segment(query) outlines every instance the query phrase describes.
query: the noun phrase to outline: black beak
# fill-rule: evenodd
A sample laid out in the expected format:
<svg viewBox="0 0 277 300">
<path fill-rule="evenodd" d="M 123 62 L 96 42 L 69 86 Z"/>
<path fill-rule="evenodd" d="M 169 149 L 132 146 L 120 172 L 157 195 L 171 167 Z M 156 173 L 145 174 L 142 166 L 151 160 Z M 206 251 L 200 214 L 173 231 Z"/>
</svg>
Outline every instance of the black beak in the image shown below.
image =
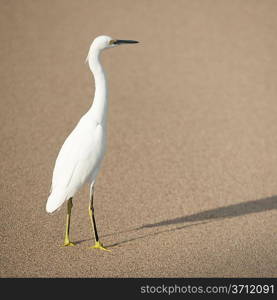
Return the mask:
<svg viewBox="0 0 277 300">
<path fill-rule="evenodd" d="M 114 44 L 120 45 L 121 44 L 129 44 L 140 43 L 138 41 L 132 40 L 116 40 L 115 39 Z"/>
</svg>

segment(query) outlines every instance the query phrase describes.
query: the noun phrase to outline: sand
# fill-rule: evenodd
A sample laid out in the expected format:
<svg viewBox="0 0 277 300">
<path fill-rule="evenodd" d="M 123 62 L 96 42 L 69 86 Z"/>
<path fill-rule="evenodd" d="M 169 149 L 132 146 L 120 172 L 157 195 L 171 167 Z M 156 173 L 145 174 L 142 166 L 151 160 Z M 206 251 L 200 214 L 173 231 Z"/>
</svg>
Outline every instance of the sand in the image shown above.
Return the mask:
<svg viewBox="0 0 277 300">
<path fill-rule="evenodd" d="M 277 35 L 276 1 L 179 1 L 42 1 L 0 1 L 0 55 L 1 59 L 0 120 L 1 154 L 0 171 L 1 277 L 277 277 L 276 239 L 277 195 Z M 45 210 L 55 159 L 64 140 L 90 106 L 93 98 L 94 86 L 90 71 L 84 63 L 91 41 L 102 33 L 116 38 L 140 40 L 140 44 L 119 47 L 103 53 L 102 60 L 109 77 L 110 101 L 108 135 L 108 150 L 95 187 L 95 211 L 101 240 L 112 252 L 97 251 L 89 248 L 93 243 L 88 212 L 88 187 L 84 187 L 74 198 L 71 237 L 78 246 L 62 248 L 65 228 L 66 206 L 50 217 Z"/>
</svg>

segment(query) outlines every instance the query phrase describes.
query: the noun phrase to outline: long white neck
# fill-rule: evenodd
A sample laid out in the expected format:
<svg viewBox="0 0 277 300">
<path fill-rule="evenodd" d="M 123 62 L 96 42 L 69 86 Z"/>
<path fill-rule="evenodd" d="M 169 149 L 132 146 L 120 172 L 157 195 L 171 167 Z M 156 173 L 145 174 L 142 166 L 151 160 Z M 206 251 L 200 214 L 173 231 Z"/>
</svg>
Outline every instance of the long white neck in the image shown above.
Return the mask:
<svg viewBox="0 0 277 300">
<path fill-rule="evenodd" d="M 95 84 L 95 93 L 93 102 L 88 114 L 92 116 L 98 123 L 105 125 L 107 119 L 108 107 L 108 92 L 107 81 L 104 70 L 101 64 L 100 59 L 100 50 L 92 46 L 89 52 L 88 57 L 88 62 L 91 70 L 94 76 Z"/>
</svg>

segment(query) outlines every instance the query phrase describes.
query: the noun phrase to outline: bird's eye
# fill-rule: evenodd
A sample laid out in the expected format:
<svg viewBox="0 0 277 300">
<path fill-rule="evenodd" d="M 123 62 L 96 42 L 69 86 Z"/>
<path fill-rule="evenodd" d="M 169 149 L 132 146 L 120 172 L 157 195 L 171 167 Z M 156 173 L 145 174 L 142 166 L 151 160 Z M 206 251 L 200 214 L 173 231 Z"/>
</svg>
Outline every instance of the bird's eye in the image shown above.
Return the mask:
<svg viewBox="0 0 277 300">
<path fill-rule="evenodd" d="M 110 40 L 109 45 L 111 45 L 115 44 L 116 40 Z"/>
</svg>

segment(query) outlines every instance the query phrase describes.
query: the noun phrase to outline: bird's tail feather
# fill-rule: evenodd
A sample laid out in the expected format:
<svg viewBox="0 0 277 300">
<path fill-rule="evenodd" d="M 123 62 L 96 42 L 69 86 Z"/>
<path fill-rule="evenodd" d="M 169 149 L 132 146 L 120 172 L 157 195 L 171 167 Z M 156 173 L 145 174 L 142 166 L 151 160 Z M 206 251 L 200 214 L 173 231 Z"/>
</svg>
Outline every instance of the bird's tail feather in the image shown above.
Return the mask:
<svg viewBox="0 0 277 300">
<path fill-rule="evenodd" d="M 53 189 L 51 192 L 51 193 L 48 198 L 46 205 L 46 209 L 47 213 L 52 213 L 59 209 L 62 205 L 67 199 L 67 192 L 62 189 Z"/>
</svg>

